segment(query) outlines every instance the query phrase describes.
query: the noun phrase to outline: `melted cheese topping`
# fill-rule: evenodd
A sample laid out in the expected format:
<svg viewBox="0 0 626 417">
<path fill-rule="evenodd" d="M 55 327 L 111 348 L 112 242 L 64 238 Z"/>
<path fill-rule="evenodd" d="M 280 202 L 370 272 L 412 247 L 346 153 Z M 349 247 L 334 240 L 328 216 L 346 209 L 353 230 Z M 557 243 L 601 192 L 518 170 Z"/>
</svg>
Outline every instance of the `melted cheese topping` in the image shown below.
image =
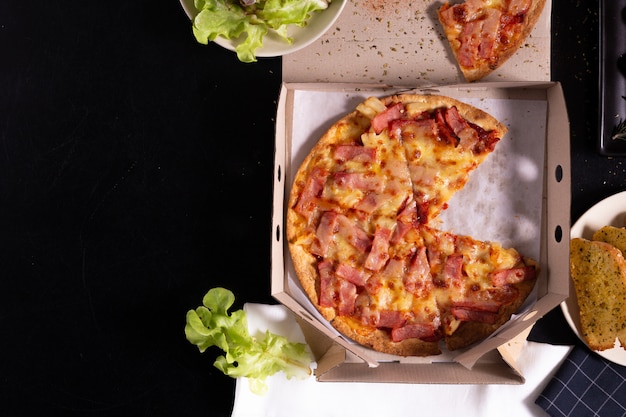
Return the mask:
<svg viewBox="0 0 626 417">
<path fill-rule="evenodd" d="M 470 151 L 463 151 L 458 147 L 444 146 L 440 139 L 423 131 L 413 129 L 411 137 L 405 139 L 404 143 L 411 168 L 412 185 L 416 198 L 429 203 L 429 218 L 435 217 L 441 210 L 443 205 L 459 190 L 464 186 L 468 179 L 468 172 L 474 169 L 479 163 L 480 159 Z"/>
</svg>

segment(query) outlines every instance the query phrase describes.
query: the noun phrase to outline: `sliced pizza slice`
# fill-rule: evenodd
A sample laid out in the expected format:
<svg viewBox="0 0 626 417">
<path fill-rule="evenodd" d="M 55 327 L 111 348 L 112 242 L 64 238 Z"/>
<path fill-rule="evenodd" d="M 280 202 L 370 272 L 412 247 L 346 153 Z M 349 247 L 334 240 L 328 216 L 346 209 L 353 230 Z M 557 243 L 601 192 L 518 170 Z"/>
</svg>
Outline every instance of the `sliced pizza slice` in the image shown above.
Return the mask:
<svg viewBox="0 0 626 417">
<path fill-rule="evenodd" d="M 412 198 L 411 182 L 403 146 L 385 133 L 375 134 L 370 128 L 373 109 L 361 108 L 342 118 L 324 135 L 309 154 L 299 169 L 292 188 L 287 216 L 287 236 L 296 272 L 304 289 L 326 319 L 331 320 L 337 315 L 353 309 L 356 296 L 355 286 L 383 268 L 389 259 L 389 245 L 396 230 L 398 213 L 403 211 Z M 375 100 L 365 101 L 365 105 L 378 105 Z"/>
<path fill-rule="evenodd" d="M 435 219 L 447 206 L 448 202 L 456 192 L 463 188 L 469 179 L 470 173 L 476 169 L 495 148 L 500 139 L 507 133 L 507 127 L 482 110 L 446 96 L 406 94 L 384 98 L 385 110 L 376 115 L 371 124 L 380 135 L 386 133 L 401 143 L 404 148 L 406 161 L 408 165 L 416 209 L 416 221 L 423 224 Z"/>
<path fill-rule="evenodd" d="M 451 351 L 467 346 L 488 336 L 510 319 L 512 314 L 520 308 L 533 289 L 539 273 L 539 267 L 535 261 L 524 257 L 514 248 L 505 248 L 496 242 L 486 242 L 475 239 L 470 236 L 458 235 L 423 225 L 419 227 L 419 232 L 429 255 L 429 263 L 436 293 L 441 323 L 441 329 L 446 346 Z"/>
<path fill-rule="evenodd" d="M 469 82 L 477 81 L 485 77 L 501 66 L 513 55 L 518 51 L 534 28 L 540 16 L 545 4 L 545 0 L 467 0 L 463 2 L 452 5 L 447 1 L 438 11 L 438 17 L 458 65 L 465 79 Z"/>
<path fill-rule="evenodd" d="M 338 312 L 332 320 L 332 325 L 345 335 L 361 344 L 383 352 L 404 356 L 422 356 L 440 353 L 439 342 L 443 341 L 450 352 L 466 347 L 488 336 L 510 319 L 512 314 L 519 309 L 534 287 L 539 270 L 535 262 L 525 258 L 512 248 L 505 248 L 496 243 L 479 241 L 467 236 L 460 236 L 423 225 L 416 225 L 398 242 L 392 244 L 390 252 L 392 256 L 379 271 L 374 272 L 356 268 L 347 268 L 340 262 L 325 261 L 321 267 L 322 283 L 320 290 L 327 306 L 334 308 Z"/>
</svg>

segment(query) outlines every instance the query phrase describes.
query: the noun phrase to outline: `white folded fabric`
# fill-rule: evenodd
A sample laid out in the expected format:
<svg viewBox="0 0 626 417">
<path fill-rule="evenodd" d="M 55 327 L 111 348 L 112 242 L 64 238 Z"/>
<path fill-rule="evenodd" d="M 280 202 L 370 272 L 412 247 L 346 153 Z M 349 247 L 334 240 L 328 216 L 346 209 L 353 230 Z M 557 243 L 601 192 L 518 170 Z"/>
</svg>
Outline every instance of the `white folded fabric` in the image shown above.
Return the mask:
<svg viewBox="0 0 626 417">
<path fill-rule="evenodd" d="M 237 379 L 234 407 L 232 417 L 336 417 L 354 416 L 365 417 L 425 415 L 499 417 L 544 417 L 549 415 L 535 404 L 535 400 L 570 351 L 571 346 L 557 346 L 526 341 L 518 360 L 519 367 L 526 380 L 524 385 L 450 385 L 414 384 L 352 383 L 317 382 L 313 376 L 305 380 L 287 379 L 282 372 L 266 379 L 270 390 L 263 396 L 252 393 L 245 378 Z M 249 304 L 244 305 L 251 334 L 262 336 L 266 329 L 297 342 L 305 342 L 304 337 L 290 311 L 281 305 Z"/>
</svg>

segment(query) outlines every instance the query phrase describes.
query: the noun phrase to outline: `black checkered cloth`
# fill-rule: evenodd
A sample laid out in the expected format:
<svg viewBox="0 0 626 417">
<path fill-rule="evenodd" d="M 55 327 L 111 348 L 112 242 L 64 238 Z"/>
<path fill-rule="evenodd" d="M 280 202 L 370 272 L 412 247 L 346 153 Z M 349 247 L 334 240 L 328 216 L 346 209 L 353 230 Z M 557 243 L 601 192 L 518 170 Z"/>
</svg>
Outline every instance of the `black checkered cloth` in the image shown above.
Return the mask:
<svg viewBox="0 0 626 417">
<path fill-rule="evenodd" d="M 588 416 L 609 417 L 615 417 L 626 416 L 626 367 L 611 362 L 588 350 L 585 346 L 576 345 L 535 402 L 551 416 L 584 417 Z"/>
</svg>

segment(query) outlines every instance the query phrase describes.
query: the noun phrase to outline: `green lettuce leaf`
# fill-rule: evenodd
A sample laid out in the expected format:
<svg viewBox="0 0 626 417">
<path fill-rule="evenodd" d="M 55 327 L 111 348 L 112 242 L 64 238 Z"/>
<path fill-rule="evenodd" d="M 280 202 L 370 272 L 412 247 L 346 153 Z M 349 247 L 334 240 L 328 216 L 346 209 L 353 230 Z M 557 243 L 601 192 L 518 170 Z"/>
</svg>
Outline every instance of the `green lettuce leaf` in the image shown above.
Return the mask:
<svg viewBox="0 0 626 417">
<path fill-rule="evenodd" d="M 236 0 L 195 0 L 194 5 L 199 12 L 194 19 L 192 30 L 197 41 L 202 44 L 207 44 L 220 36 L 226 39 L 239 41 L 235 49 L 239 60 L 248 63 L 257 61 L 255 51 L 263 46 L 263 40 L 270 30 L 289 43 L 293 41 L 287 34 L 287 29 L 289 25 L 305 26 L 313 13 L 327 8 L 330 0 L 259 0 L 250 6 L 244 6 Z"/>
<path fill-rule="evenodd" d="M 328 2 L 321 0 L 266 0 L 262 9 L 258 11 L 259 18 L 267 23 L 272 29 L 277 29 L 284 25 L 293 24 L 299 26 L 305 26 L 312 12 L 328 8 Z"/>
<path fill-rule="evenodd" d="M 226 39 L 233 39 L 238 37 L 248 27 L 248 17 L 242 7 L 235 3 L 226 2 L 221 0 L 210 0 L 205 3 L 205 8 L 199 11 L 194 19 L 193 26 L 193 33 L 199 43 L 206 44 L 210 41 L 214 41 L 217 36 L 221 36 Z"/>
<path fill-rule="evenodd" d="M 292 342 L 282 336 L 266 331 L 263 339 L 259 340 L 249 334 L 245 310 L 238 310 L 229 314 L 229 310 L 235 299 L 233 292 L 220 287 L 210 289 L 203 298 L 203 305 L 188 311 L 186 317 L 185 334 L 188 341 L 197 346 L 201 353 L 211 346 L 217 346 L 226 353 L 215 360 L 214 366 L 225 374 L 234 378 L 243 377 L 249 378 L 252 391 L 261 395 L 267 391 L 266 378 L 281 371 L 289 378 L 303 379 L 311 375 L 311 357 L 307 344 Z"/>
</svg>

